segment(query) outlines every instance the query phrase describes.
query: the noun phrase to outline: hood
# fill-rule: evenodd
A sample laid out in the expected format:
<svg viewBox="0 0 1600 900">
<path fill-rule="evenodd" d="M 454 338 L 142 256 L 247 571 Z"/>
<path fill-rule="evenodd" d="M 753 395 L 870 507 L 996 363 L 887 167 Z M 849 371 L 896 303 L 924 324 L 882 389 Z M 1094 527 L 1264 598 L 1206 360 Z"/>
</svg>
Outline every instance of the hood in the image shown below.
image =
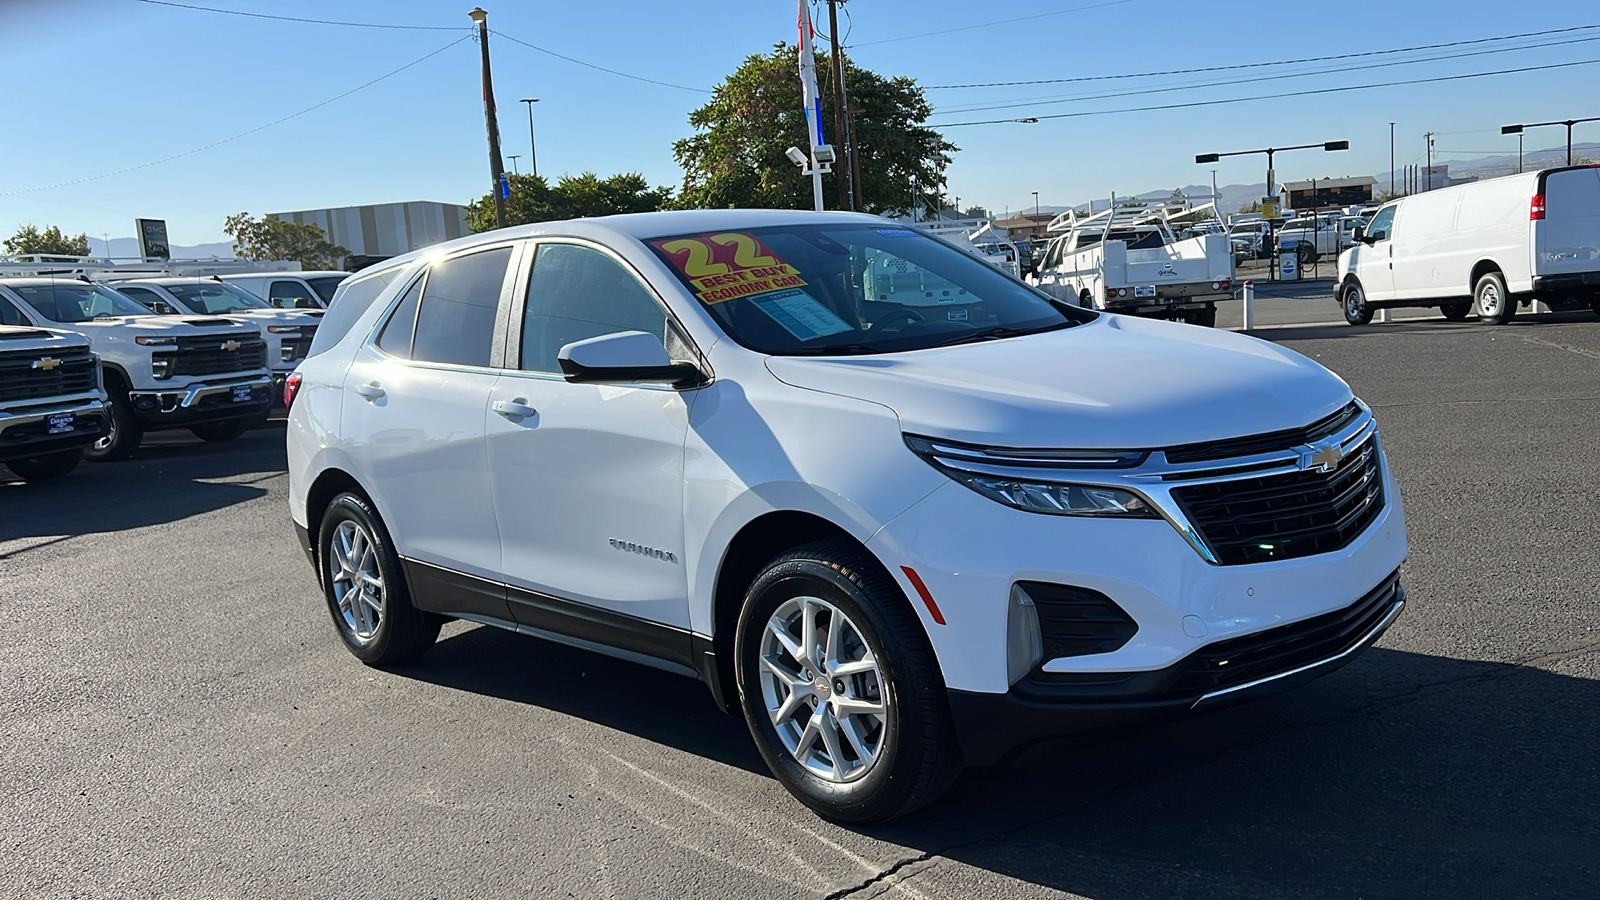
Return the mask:
<svg viewBox="0 0 1600 900">
<path fill-rule="evenodd" d="M 130 329 L 135 331 L 158 334 L 241 334 L 241 327 L 252 327 L 225 318 L 210 316 L 173 316 L 139 315 L 138 316 L 104 317 L 85 322 L 75 323 L 71 326 L 74 330 L 100 328 Z M 259 334 L 258 328 L 251 333 Z"/>
<path fill-rule="evenodd" d="M 1265 341 L 1228 332 L 1156 320 L 1104 315 L 1085 325 L 1036 335 L 896 354 L 838 358 L 770 357 L 766 364 L 775 377 L 792 386 L 876 402 L 895 410 L 905 432 L 971 443 L 1020 448 L 1143 449 L 1223 439 L 1304 426 L 1339 409 L 1351 399 L 1350 388 L 1334 374 L 1304 356 Z"/>
<path fill-rule="evenodd" d="M 238 310 L 224 314 L 226 318 L 247 321 L 253 324 L 268 325 L 316 327 L 323 311 L 260 309 L 249 310 Z"/>
</svg>

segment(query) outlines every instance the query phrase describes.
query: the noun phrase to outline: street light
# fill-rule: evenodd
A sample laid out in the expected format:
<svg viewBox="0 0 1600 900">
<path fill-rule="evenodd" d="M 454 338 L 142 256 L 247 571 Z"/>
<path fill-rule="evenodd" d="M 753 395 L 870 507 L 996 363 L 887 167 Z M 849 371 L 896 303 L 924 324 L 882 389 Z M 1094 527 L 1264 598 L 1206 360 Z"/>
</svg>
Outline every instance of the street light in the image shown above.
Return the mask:
<svg viewBox="0 0 1600 900">
<path fill-rule="evenodd" d="M 536 151 L 534 139 L 534 131 L 533 108 L 532 104 L 539 102 L 539 98 L 524 98 L 519 101 L 527 105 L 530 137 L 530 171 L 532 176 L 537 177 L 537 168 Z"/>
<path fill-rule="evenodd" d="M 1525 129 L 1530 128 L 1561 125 L 1566 127 L 1567 131 L 1566 154 L 1566 165 L 1572 165 L 1572 128 L 1575 124 L 1589 122 L 1600 121 L 1600 116 L 1556 121 L 1502 126 L 1501 132 L 1503 135 L 1522 134 Z"/>
<path fill-rule="evenodd" d="M 1036 204 L 1036 217 L 1039 215 L 1040 211 L 1039 201 L 1040 191 L 1033 191 L 1032 194 L 1035 198 Z"/>
<path fill-rule="evenodd" d="M 1264 153 L 1267 157 L 1267 176 L 1266 197 L 1275 198 L 1275 180 L 1274 157 L 1277 152 L 1305 149 L 1322 149 L 1327 152 L 1349 150 L 1349 142 L 1344 140 L 1314 144 L 1300 145 L 1278 148 L 1271 148 L 1221 153 L 1198 154 L 1194 159 L 1197 164 L 1215 163 L 1224 157 Z"/>
<path fill-rule="evenodd" d="M 517 167 L 517 161 L 521 155 L 511 154 L 507 158 L 511 161 L 513 168 L 513 174 L 519 174 Z"/>
</svg>

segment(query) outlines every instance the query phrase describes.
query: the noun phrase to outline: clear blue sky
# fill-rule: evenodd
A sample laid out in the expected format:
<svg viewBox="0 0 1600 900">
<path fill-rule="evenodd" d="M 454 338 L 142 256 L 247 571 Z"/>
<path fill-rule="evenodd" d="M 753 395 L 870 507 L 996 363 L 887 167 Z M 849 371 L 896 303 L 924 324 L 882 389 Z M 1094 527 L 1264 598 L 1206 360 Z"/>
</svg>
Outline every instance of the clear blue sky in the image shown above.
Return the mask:
<svg viewBox="0 0 1600 900">
<path fill-rule="evenodd" d="M 289 16 L 458 28 L 458 32 L 346 28 L 221 15 L 124 0 L 0 0 L 0 86 L 7 120 L 0 146 L 0 235 L 29 222 L 114 237 L 131 235 L 133 217 L 166 218 L 175 244 L 218 241 L 225 215 L 422 199 L 462 202 L 485 191 L 488 178 L 476 45 L 463 43 L 365 90 L 259 132 L 157 165 L 47 190 L 30 189 L 101 175 L 205 146 L 311 106 L 411 62 L 468 33 L 471 0 L 185 0 L 200 5 Z M 1380 172 L 1389 166 L 1388 122 L 1397 121 L 1400 164 L 1420 160 L 1429 129 L 1443 158 L 1517 149 L 1498 129 L 1502 123 L 1600 115 L 1600 65 L 1303 98 L 950 129 L 945 133 L 962 148 L 949 172 L 951 195 L 1000 210 L 1028 207 L 1036 189 L 1046 205 L 1210 180 L 1210 167 L 1192 163 L 1194 153 L 1348 138 L 1350 153 L 1291 153 L 1279 159 L 1279 180 Z M 1052 15 L 1109 0 L 1040 0 L 1027 4 L 985 4 L 947 0 L 850 0 L 852 56 L 860 65 L 930 85 L 1094 76 L 1354 53 L 1600 23 L 1600 7 L 1568 0 L 1521 0 L 1514 15 L 1489 0 L 1362 5 L 1346 3 L 1197 3 L 1192 0 L 1132 0 Z M 685 116 L 708 95 L 632 81 L 569 63 L 495 37 L 491 41 L 505 152 L 529 160 L 524 97 L 536 96 L 540 174 L 639 171 L 659 185 L 681 182 L 670 144 L 689 132 Z M 492 28 L 575 58 L 677 84 L 710 88 L 747 56 L 794 37 L 795 5 L 789 0 L 569 3 L 484 0 Z M 968 113 L 959 107 L 1360 65 L 1364 60 L 1084 84 L 929 91 L 945 122 L 1174 103 L 1600 59 L 1600 29 L 1538 39 L 1584 42 L 1479 56 L 1147 95 Z M 1261 181 L 1260 158 L 1246 157 L 1218 165 L 1221 184 Z M 1028 16 L 1028 20 L 884 43 L 873 42 Z M 1560 128 L 1529 137 L 1528 149 L 1560 145 Z M 1600 140 L 1600 122 L 1579 127 L 1578 140 Z M 1438 54 L 1505 47 L 1491 42 Z M 1428 55 L 1369 57 L 1368 64 Z"/>
</svg>

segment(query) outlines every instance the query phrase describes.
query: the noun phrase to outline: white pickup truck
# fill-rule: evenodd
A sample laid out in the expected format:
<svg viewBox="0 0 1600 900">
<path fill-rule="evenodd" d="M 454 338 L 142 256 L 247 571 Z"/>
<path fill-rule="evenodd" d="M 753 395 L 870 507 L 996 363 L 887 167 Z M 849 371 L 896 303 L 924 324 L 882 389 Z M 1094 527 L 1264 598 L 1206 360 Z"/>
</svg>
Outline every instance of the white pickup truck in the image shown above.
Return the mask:
<svg viewBox="0 0 1600 900">
<path fill-rule="evenodd" d="M 86 450 L 107 433 L 110 422 L 101 385 L 99 362 L 86 339 L 79 335 L 30 327 L 20 313 L 0 299 L 0 461 L 18 477 L 29 481 L 62 476 L 75 469 Z"/>
<path fill-rule="evenodd" d="M 1185 321 L 1209 327 L 1215 324 L 1216 302 L 1232 298 L 1233 252 L 1228 234 L 1216 231 L 1181 241 L 1174 236 L 1168 209 L 1156 204 L 1120 206 L 1081 218 L 1069 211 L 1051 223 L 1050 230 L 1066 232 L 1054 240 L 1037 270 L 1028 281 L 1060 300 L 1101 310 Z"/>
<path fill-rule="evenodd" d="M 110 412 L 109 431 L 85 454 L 92 460 L 122 459 L 136 451 L 146 431 L 185 428 L 206 441 L 232 440 L 266 417 L 272 404 L 271 382 L 266 365 L 266 345 L 259 328 L 221 318 L 197 316 L 160 317 L 112 289 L 80 278 L 26 277 L 0 279 L 0 311 L 32 326 L 81 334 L 101 360 L 104 386 Z"/>
</svg>

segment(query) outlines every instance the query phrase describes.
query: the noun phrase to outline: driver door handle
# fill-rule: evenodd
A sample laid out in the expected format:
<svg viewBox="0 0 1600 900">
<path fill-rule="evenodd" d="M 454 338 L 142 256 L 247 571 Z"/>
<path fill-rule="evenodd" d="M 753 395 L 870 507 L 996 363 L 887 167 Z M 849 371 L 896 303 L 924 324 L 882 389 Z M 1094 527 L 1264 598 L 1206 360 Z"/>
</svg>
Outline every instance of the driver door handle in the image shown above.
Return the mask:
<svg viewBox="0 0 1600 900">
<path fill-rule="evenodd" d="M 526 399 L 518 398 L 514 400 L 497 400 L 492 403 L 492 408 L 494 412 L 508 418 L 519 419 L 531 417 L 537 415 L 537 410 L 526 404 Z"/>
<path fill-rule="evenodd" d="M 376 383 L 359 384 L 354 390 L 358 395 L 370 401 L 375 401 L 384 397 L 386 392 Z"/>
</svg>

